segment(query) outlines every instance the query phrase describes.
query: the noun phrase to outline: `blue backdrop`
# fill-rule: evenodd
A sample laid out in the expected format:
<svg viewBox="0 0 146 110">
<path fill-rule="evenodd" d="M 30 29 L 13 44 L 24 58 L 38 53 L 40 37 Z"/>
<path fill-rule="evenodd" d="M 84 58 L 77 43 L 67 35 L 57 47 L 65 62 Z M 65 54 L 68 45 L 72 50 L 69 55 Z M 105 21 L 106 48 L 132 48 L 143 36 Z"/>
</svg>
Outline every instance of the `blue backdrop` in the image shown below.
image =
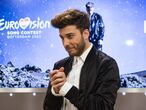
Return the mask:
<svg viewBox="0 0 146 110">
<path fill-rule="evenodd" d="M 58 30 L 54 29 L 50 24 L 50 20 L 57 14 L 67 9 L 72 8 L 76 8 L 85 11 L 85 4 L 89 1 L 87 0 L 0 0 L 0 54 L 1 74 L 8 74 L 9 72 L 14 73 L 16 68 L 18 69 L 16 73 L 21 72 L 34 73 L 34 71 L 38 73 L 44 73 L 43 78 L 46 80 L 41 82 L 45 85 L 34 87 L 46 87 L 45 81 L 48 81 L 47 76 L 48 71 L 53 68 L 53 64 L 60 59 L 68 55 L 65 51 L 63 47 L 60 39 L 58 35 Z M 144 21 L 146 21 L 146 12 L 145 14 L 146 6 L 146 0 L 109 0 L 90 0 L 95 3 L 95 12 L 99 13 L 102 17 L 105 24 L 105 34 L 103 42 L 103 51 L 115 58 L 118 63 L 122 80 L 122 81 L 126 81 L 127 86 L 121 86 L 124 87 L 128 87 L 130 81 L 126 78 L 132 73 L 139 72 L 145 73 L 140 76 L 145 76 L 146 64 L 146 48 L 145 44 L 146 40 L 146 31 L 144 33 L 144 29 L 146 30 L 146 22 L 144 26 Z M 140 80 L 145 86 L 145 79 L 134 73 L 134 79 L 136 76 L 136 80 Z M 36 80 L 40 82 L 39 77 L 34 76 Z M 9 87 L 9 86 L 3 86 L 1 83 L 1 87 Z M 3 78 L 1 78 L 1 82 L 3 82 Z M 18 81 L 22 82 L 22 79 Z M 10 86 L 11 88 L 15 86 Z M 137 87 L 136 85 L 132 87 Z M 137 79 L 137 75 L 139 79 Z M 10 66 L 10 68 L 7 67 Z"/>
</svg>

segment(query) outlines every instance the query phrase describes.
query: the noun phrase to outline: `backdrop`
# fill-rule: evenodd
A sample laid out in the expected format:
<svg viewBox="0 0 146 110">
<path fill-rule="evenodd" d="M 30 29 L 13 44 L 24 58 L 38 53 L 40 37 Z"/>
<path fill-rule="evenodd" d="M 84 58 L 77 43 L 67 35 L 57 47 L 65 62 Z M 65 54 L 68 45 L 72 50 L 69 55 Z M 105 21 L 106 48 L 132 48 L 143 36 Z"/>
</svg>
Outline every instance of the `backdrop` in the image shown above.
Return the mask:
<svg viewBox="0 0 146 110">
<path fill-rule="evenodd" d="M 49 81 L 48 72 L 53 68 L 53 64 L 60 59 L 68 56 L 63 47 L 60 39 L 58 34 L 58 30 L 54 28 L 50 25 L 50 20 L 57 14 L 70 8 L 76 8 L 82 10 L 86 12 L 85 5 L 89 1 L 87 0 L 26 0 L 0 0 L 0 75 L 0 86 L 1 88 L 30 87 L 42 88 L 47 87 L 48 81 Z M 95 3 L 95 12 L 99 13 L 102 17 L 105 25 L 105 33 L 103 43 L 103 52 L 104 52 L 116 59 L 119 66 L 121 78 L 121 87 L 144 88 L 146 87 L 146 81 L 145 77 L 146 73 L 146 48 L 145 44 L 146 40 L 146 0 L 109 0 L 111 1 L 104 0 L 89 0 Z"/>
</svg>

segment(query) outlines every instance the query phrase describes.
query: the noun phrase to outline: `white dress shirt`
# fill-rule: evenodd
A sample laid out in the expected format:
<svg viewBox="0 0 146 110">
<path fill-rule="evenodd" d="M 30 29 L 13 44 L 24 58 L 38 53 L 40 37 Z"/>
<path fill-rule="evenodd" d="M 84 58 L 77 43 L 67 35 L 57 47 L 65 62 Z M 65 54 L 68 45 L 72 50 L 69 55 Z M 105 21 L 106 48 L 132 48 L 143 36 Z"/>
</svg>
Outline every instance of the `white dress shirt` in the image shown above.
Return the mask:
<svg viewBox="0 0 146 110">
<path fill-rule="evenodd" d="M 83 65 L 88 54 L 92 47 L 92 44 L 90 44 L 90 47 L 80 56 L 75 56 L 74 59 L 72 67 L 72 69 L 69 73 L 67 77 L 67 81 L 65 83 L 61 88 L 59 92 L 59 94 L 56 94 L 53 89 L 52 87 L 52 94 L 56 96 L 65 96 L 67 93 L 72 87 L 73 86 L 77 87 L 78 88 L 79 88 L 80 72 Z M 68 99 L 64 98 L 64 103 L 62 109 L 63 110 L 79 110 L 71 103 L 70 102 Z"/>
</svg>

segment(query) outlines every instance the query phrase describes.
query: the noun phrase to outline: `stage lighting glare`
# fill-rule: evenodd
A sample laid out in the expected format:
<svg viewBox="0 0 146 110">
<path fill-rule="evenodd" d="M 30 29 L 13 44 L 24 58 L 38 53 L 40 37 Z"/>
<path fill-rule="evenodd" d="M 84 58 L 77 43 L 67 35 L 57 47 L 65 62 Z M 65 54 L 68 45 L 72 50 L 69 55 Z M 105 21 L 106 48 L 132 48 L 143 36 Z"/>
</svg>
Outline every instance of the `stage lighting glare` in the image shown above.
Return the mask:
<svg viewBox="0 0 146 110">
<path fill-rule="evenodd" d="M 50 47 L 53 48 L 54 46 L 54 44 L 51 44 Z"/>
<path fill-rule="evenodd" d="M 134 41 L 132 40 L 127 40 L 126 43 L 127 46 L 133 46 L 134 45 Z"/>
<path fill-rule="evenodd" d="M 33 96 L 36 96 L 36 93 L 33 93 Z"/>
<path fill-rule="evenodd" d="M 13 96 L 13 93 L 10 93 L 9 96 Z"/>
<path fill-rule="evenodd" d="M 122 92 L 122 95 L 126 95 L 126 92 Z"/>
</svg>

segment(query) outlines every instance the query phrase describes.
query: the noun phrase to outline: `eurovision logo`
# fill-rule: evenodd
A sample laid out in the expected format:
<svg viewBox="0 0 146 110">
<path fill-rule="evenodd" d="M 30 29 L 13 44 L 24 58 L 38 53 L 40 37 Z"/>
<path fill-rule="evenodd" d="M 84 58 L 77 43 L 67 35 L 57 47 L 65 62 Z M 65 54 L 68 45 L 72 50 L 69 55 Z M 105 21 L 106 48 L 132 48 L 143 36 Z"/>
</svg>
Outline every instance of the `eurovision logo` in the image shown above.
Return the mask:
<svg viewBox="0 0 146 110">
<path fill-rule="evenodd" d="M 30 17 L 24 17 L 26 18 L 21 18 L 17 21 L 7 21 L 4 19 L 0 19 L 0 32 L 1 30 L 3 34 L 6 30 L 6 34 L 8 35 L 6 35 L 8 39 L 19 38 L 40 38 L 42 37 L 41 33 L 42 35 L 42 29 L 50 28 L 50 21 L 45 21 L 40 19 L 39 17 L 35 20 L 31 20 Z"/>
<path fill-rule="evenodd" d="M 21 29 L 25 30 L 26 28 L 31 29 L 43 29 L 51 27 L 50 26 L 50 21 L 46 21 L 42 20 L 38 17 L 36 20 L 32 20 L 28 17 L 24 17 L 26 18 L 21 18 L 20 20 L 16 21 L 5 21 L 5 19 L 0 19 L 0 31 L 2 31 L 6 29 L 7 30 L 17 30 L 21 28 Z"/>
<path fill-rule="evenodd" d="M 29 17 L 25 17 L 27 18 L 21 18 L 19 21 L 19 25 L 22 29 L 26 29 L 29 25 L 31 21 Z"/>
</svg>

